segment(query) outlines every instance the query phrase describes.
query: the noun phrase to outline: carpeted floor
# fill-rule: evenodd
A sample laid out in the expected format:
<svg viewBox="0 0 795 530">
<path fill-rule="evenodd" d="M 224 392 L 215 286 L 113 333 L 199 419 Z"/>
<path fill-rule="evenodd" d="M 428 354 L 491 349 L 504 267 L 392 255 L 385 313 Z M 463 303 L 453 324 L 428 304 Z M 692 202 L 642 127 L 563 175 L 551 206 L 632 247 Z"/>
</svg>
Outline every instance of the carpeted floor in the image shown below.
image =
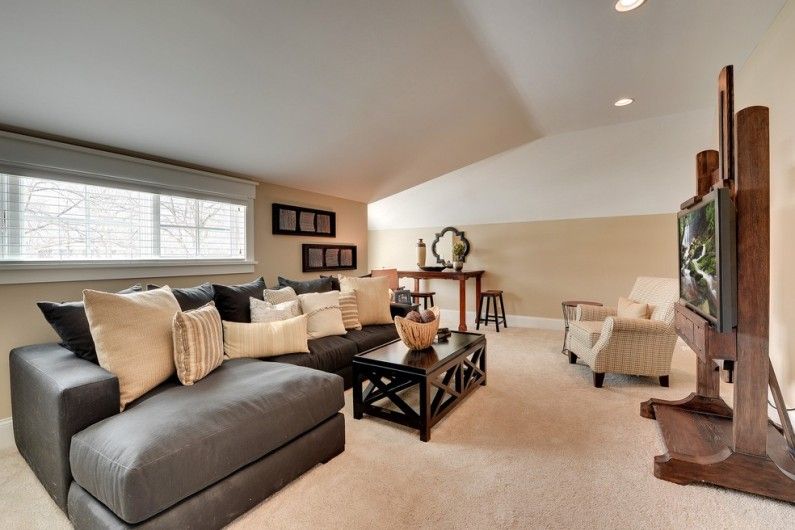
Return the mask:
<svg viewBox="0 0 795 530">
<path fill-rule="evenodd" d="M 590 371 L 584 366 L 570 366 L 560 351 L 561 333 L 511 328 L 499 334 L 489 332 L 488 382 L 433 430 L 431 443 L 421 443 L 416 432 L 374 419 L 352 420 L 350 392 L 346 392 L 346 452 L 309 472 L 236 521 L 231 528 L 484 528 L 488 527 L 599 528 L 792 528 L 795 524 L 795 506 L 707 486 L 678 486 L 652 477 L 652 457 L 663 451 L 655 422 L 638 416 L 639 403 L 649 397 L 680 398 L 694 389 L 694 357 L 689 351 L 677 350 L 669 389 L 660 388 L 654 380 L 607 375 L 604 389 L 592 388 Z M 3 528 L 56 528 L 69 526 L 15 451 L 0 452 L 0 505 Z"/>
</svg>

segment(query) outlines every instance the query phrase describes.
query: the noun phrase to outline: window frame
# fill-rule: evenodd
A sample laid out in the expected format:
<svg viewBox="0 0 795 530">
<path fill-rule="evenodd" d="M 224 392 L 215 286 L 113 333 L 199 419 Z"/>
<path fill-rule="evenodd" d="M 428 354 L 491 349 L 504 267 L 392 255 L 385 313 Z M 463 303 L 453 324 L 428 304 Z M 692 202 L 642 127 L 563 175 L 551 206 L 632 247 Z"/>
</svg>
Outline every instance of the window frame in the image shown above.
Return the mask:
<svg viewBox="0 0 795 530">
<path fill-rule="evenodd" d="M 254 206 L 255 182 L 117 154 L 8 133 L 0 133 L 0 209 L 4 215 L 0 221 L 2 228 L 14 213 L 14 205 L 8 198 L 8 184 L 6 174 L 149 192 L 158 197 L 155 203 L 159 206 L 159 194 L 238 204 L 246 207 L 245 222 L 246 256 L 242 258 L 209 259 L 205 258 L 177 258 L 90 260 L 4 260 L 6 238 L 13 238 L 13 233 L 0 229 L 0 284 L 36 283 L 66 281 L 144 278 L 252 273 L 256 265 L 254 243 Z M 154 224 L 159 227 L 159 215 L 154 215 Z M 100 166 L 104 171 L 85 171 Z M 46 163 L 32 163 L 37 157 Z M 119 169 L 118 176 L 107 170 Z M 160 238 L 160 229 L 154 231 L 155 237 Z M 19 153 L 19 159 L 10 158 Z"/>
</svg>

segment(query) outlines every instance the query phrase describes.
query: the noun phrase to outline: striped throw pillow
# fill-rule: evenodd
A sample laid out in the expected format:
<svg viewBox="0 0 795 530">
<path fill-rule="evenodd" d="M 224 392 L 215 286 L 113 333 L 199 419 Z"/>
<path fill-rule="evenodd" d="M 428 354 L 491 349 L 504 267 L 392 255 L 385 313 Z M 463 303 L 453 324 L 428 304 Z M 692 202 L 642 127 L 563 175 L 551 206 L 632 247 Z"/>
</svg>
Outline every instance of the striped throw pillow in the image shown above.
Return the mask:
<svg viewBox="0 0 795 530">
<path fill-rule="evenodd" d="M 224 339 L 224 352 L 227 358 L 236 358 L 251 357 L 255 358 L 268 357 L 290 353 L 308 353 L 307 334 L 307 317 L 304 315 L 281 321 L 265 323 L 240 323 L 223 321 Z"/>
<path fill-rule="evenodd" d="M 346 330 L 354 329 L 355 330 L 361 330 L 362 326 L 359 320 L 357 301 L 355 292 L 341 292 L 339 296 L 339 303 L 342 315 L 343 323 Z"/>
<path fill-rule="evenodd" d="M 182 385 L 191 385 L 205 377 L 223 362 L 223 334 L 221 316 L 212 301 L 200 308 L 185 312 L 177 312 L 173 320 L 174 360 L 178 377 Z"/>
</svg>

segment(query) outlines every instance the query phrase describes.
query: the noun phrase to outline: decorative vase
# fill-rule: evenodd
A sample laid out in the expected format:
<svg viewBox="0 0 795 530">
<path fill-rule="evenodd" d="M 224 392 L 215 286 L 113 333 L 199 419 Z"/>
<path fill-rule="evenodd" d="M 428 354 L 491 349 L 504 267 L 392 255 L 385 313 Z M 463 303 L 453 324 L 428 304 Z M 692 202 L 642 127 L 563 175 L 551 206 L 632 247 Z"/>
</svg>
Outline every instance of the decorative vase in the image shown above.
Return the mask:
<svg viewBox="0 0 795 530">
<path fill-rule="evenodd" d="M 417 254 L 417 266 L 420 268 L 424 267 L 426 262 L 426 251 L 427 253 L 426 245 L 421 238 L 420 238 L 417 244 L 416 250 Z"/>
<path fill-rule="evenodd" d="M 453 261 L 453 266 L 456 271 L 461 271 L 463 268 L 464 262 L 459 260 L 460 261 Z"/>
</svg>

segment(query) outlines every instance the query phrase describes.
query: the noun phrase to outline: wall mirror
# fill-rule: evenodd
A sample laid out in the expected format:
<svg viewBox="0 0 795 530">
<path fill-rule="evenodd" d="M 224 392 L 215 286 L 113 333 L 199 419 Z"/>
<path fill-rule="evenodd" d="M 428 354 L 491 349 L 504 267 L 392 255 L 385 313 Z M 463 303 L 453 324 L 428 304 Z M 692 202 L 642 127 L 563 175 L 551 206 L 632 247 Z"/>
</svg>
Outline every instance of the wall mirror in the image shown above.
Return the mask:
<svg viewBox="0 0 795 530">
<path fill-rule="evenodd" d="M 453 227 L 446 227 L 440 232 L 435 234 L 435 238 L 431 246 L 431 251 L 439 264 L 446 265 L 452 261 L 453 257 L 452 248 L 454 243 L 458 241 L 464 244 L 465 248 L 461 261 L 465 263 L 466 257 L 470 251 L 470 243 L 465 237 L 465 233 Z"/>
</svg>

